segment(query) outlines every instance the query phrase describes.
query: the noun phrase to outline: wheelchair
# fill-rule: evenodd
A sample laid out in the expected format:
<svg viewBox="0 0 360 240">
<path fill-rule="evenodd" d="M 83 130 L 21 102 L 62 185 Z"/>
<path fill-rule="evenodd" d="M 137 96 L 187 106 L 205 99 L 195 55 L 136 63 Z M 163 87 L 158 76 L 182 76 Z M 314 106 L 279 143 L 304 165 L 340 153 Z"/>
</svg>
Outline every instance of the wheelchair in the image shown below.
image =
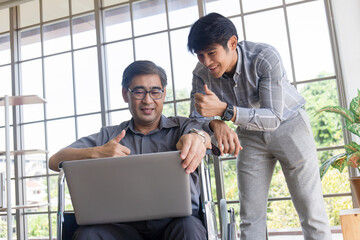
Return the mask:
<svg viewBox="0 0 360 240">
<path fill-rule="evenodd" d="M 220 239 L 225 240 L 237 240 L 237 234 L 234 210 L 233 208 L 227 209 L 226 199 L 221 199 L 219 203 L 221 239 L 218 234 L 218 228 L 216 219 L 215 206 L 212 196 L 210 177 L 209 162 L 210 156 L 206 154 L 197 170 L 199 175 L 201 189 L 200 200 L 201 206 L 199 210 L 201 219 L 207 231 L 207 240 L 216 240 Z M 79 226 L 76 221 L 74 212 L 65 211 L 65 174 L 61 167 L 58 180 L 58 200 L 57 223 L 57 240 L 71 240 L 74 233 Z"/>
</svg>

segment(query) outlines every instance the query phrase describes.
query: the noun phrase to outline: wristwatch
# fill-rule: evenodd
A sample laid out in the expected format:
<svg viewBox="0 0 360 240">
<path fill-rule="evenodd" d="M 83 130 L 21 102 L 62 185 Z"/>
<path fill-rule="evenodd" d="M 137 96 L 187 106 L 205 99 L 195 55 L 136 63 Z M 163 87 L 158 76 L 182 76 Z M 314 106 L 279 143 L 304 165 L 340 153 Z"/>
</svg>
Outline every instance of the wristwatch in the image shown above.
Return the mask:
<svg viewBox="0 0 360 240">
<path fill-rule="evenodd" d="M 204 141 L 204 145 L 206 142 L 206 137 L 203 131 L 193 128 L 194 129 L 191 129 L 190 128 L 189 133 L 195 133 L 202 137 L 203 137 Z"/>
<path fill-rule="evenodd" d="M 234 106 L 231 104 L 227 104 L 227 107 L 223 114 L 223 116 L 221 118 L 222 121 L 229 121 L 233 118 L 234 114 Z"/>
</svg>

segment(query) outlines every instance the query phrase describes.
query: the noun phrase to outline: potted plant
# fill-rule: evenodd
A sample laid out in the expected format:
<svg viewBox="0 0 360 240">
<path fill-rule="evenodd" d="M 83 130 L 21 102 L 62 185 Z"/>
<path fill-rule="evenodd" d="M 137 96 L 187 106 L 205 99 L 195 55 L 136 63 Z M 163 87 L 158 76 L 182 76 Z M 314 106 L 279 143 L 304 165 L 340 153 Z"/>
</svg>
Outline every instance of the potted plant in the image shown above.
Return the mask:
<svg viewBox="0 0 360 240">
<path fill-rule="evenodd" d="M 321 165 L 320 169 L 320 173 L 321 179 L 330 167 L 331 166 L 338 169 L 341 173 L 346 166 L 357 168 L 360 172 L 360 145 L 353 141 L 343 147 L 345 147 L 345 152 L 335 156 L 327 160 Z M 345 119 L 345 128 L 352 133 L 359 137 L 360 137 L 360 90 L 358 90 L 358 96 L 353 98 L 348 109 L 343 108 L 339 106 L 327 106 L 320 109 L 317 113 L 324 112 L 330 112 L 334 113 L 339 114 Z M 360 205 L 360 177 L 354 177 L 349 179 L 358 202 L 359 207 Z"/>
</svg>

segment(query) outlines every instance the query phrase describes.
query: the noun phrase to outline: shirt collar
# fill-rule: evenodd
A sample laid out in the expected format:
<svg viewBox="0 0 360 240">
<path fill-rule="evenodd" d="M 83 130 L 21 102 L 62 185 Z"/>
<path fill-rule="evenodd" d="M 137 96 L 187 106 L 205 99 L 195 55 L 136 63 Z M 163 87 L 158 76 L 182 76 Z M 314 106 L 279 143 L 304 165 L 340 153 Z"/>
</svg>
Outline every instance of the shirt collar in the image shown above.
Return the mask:
<svg viewBox="0 0 360 240">
<path fill-rule="evenodd" d="M 236 69 L 235 70 L 235 74 L 240 75 L 241 71 L 242 57 L 241 50 L 239 46 L 236 47 L 238 48 L 236 48 L 238 56 L 237 61 Z"/>
<path fill-rule="evenodd" d="M 163 115 L 161 115 L 160 123 L 158 128 L 151 131 L 146 135 L 149 135 L 160 131 L 164 128 L 170 128 L 179 126 L 180 125 L 173 121 L 172 121 Z M 126 131 L 130 130 L 131 131 L 135 134 L 138 134 L 143 135 L 143 133 L 139 132 L 134 129 L 134 119 L 132 118 L 124 129 Z"/>
</svg>

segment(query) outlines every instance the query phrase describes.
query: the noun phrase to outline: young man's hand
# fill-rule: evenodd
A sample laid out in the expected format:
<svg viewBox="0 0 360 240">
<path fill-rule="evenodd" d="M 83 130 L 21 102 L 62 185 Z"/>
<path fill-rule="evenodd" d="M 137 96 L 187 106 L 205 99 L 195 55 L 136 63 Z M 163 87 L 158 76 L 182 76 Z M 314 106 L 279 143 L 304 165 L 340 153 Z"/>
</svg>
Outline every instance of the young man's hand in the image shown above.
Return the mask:
<svg viewBox="0 0 360 240">
<path fill-rule="evenodd" d="M 195 171 L 201 162 L 202 158 L 205 156 L 206 150 L 207 148 L 211 150 L 211 141 L 210 136 L 206 133 L 204 131 L 205 139 L 205 143 L 203 137 L 195 133 L 192 133 L 186 134 L 181 137 L 176 145 L 176 149 L 181 150 L 180 156 L 182 160 L 183 158 L 182 166 L 185 170 L 186 168 L 186 173 L 189 174 Z"/>
<path fill-rule="evenodd" d="M 237 135 L 230 127 L 226 125 L 226 123 L 220 120 L 212 120 L 209 125 L 212 130 L 213 130 L 215 139 L 218 143 L 218 148 L 220 149 L 221 155 L 226 154 L 232 154 L 236 157 L 241 149 L 242 151 L 242 146 L 241 146 Z"/>
<path fill-rule="evenodd" d="M 227 107 L 227 103 L 220 101 L 220 99 L 209 89 L 208 88 L 206 84 L 204 86 L 204 90 L 205 94 L 199 93 L 194 94 L 195 106 L 197 110 L 202 116 L 207 117 L 222 116 Z"/>
</svg>

